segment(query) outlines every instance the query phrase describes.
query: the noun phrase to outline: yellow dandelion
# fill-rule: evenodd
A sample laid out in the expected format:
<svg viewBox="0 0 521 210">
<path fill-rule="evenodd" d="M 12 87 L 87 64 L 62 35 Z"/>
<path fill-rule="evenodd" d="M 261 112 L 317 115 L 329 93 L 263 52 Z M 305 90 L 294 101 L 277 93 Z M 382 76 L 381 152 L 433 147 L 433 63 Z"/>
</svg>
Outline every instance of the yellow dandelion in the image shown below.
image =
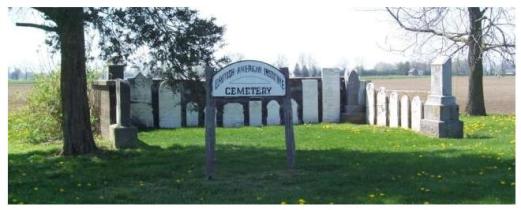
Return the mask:
<svg viewBox="0 0 521 210">
<path fill-rule="evenodd" d="M 83 184 L 79 183 L 78 182 L 77 187 L 81 187 L 82 185 Z"/>
<path fill-rule="evenodd" d="M 383 193 L 379 193 L 380 196 L 385 196 L 385 194 Z"/>
<path fill-rule="evenodd" d="M 371 198 L 374 198 L 376 196 L 373 194 L 369 194 L 370 199 Z"/>
<path fill-rule="evenodd" d="M 425 201 L 424 204 L 426 204 L 426 205 L 430 203 L 427 201 Z"/>
<path fill-rule="evenodd" d="M 60 192 L 64 192 L 65 190 L 62 188 L 59 189 Z"/>
<path fill-rule="evenodd" d="M 90 188 L 91 184 L 92 183 L 87 183 L 87 187 L 88 185 Z"/>
<path fill-rule="evenodd" d="M 34 191 L 38 191 L 39 188 L 38 187 L 34 187 L 33 189 Z"/>
<path fill-rule="evenodd" d="M 439 179 L 440 179 L 444 178 L 440 175 L 437 175 L 438 180 Z"/>
<path fill-rule="evenodd" d="M 104 199 L 104 196 L 99 196 L 99 199 Z"/>
<path fill-rule="evenodd" d="M 506 183 L 503 179 L 502 181 L 501 179 L 500 184 L 505 185 Z"/>
<path fill-rule="evenodd" d="M 306 202 L 303 198 L 299 198 L 298 203 L 301 204 L 305 204 Z"/>
<path fill-rule="evenodd" d="M 176 179 L 176 183 L 180 183 L 182 181 L 180 179 Z"/>
<path fill-rule="evenodd" d="M 79 197 L 75 197 L 76 200 L 79 200 Z"/>
<path fill-rule="evenodd" d="M 282 201 L 281 204 L 284 205 L 288 203 L 286 201 Z"/>
</svg>

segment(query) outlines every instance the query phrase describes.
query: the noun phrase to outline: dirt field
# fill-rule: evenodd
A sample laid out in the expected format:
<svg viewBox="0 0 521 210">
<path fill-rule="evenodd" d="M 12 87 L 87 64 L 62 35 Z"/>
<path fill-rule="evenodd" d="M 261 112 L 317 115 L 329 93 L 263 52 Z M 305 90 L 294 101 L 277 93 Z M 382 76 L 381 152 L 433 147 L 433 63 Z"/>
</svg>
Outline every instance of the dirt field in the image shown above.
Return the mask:
<svg viewBox="0 0 521 210">
<path fill-rule="evenodd" d="M 33 84 L 27 84 L 9 83 L 8 86 L 8 111 L 10 112 L 15 111 L 19 109 L 25 104 L 27 95 L 31 91 L 32 85 Z"/>
<path fill-rule="evenodd" d="M 505 77 L 500 77 L 488 76 L 484 78 L 484 90 L 485 104 L 487 113 L 515 114 L 515 77 L 511 76 Z M 389 90 L 406 90 L 403 92 L 410 96 L 419 95 L 422 99 L 424 101 L 430 89 L 430 77 L 423 77 L 419 78 L 408 78 L 386 79 L 372 79 L 372 80 L 377 88 L 382 86 Z M 458 76 L 453 78 L 453 94 L 456 98 L 456 100 L 460 107 L 460 112 L 464 112 L 468 93 L 468 77 Z M 408 92 L 411 90 L 418 90 L 418 92 Z"/>
<path fill-rule="evenodd" d="M 515 114 L 515 77 L 484 77 L 485 100 L 487 112 L 490 113 L 496 113 Z M 430 88 L 430 77 L 422 77 L 420 78 L 403 78 L 381 79 L 372 79 L 377 88 L 383 85 L 388 90 L 400 90 L 410 96 L 419 95 L 424 101 Z M 25 102 L 25 97 L 33 86 L 30 84 L 21 84 L 9 83 L 9 108 L 8 106 L 9 112 L 19 109 Z M 457 102 L 460 106 L 460 112 L 464 112 L 464 108 L 467 100 L 468 82 L 468 77 L 453 77 L 453 94 L 456 96 Z"/>
</svg>

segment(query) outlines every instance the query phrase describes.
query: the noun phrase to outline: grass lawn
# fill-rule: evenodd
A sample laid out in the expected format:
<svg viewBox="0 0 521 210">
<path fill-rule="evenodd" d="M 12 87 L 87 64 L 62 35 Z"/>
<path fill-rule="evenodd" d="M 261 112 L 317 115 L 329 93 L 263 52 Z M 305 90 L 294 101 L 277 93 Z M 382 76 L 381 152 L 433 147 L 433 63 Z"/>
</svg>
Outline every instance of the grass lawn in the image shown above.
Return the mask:
<svg viewBox="0 0 521 210">
<path fill-rule="evenodd" d="M 337 204 L 386 203 L 418 204 L 431 203 L 502 203 L 511 204 L 515 202 L 515 116 L 497 116 L 483 117 L 464 117 L 466 138 L 462 140 L 442 140 L 426 137 L 407 130 L 374 127 L 366 125 L 332 124 L 299 125 L 295 127 L 297 151 L 297 168 L 293 173 L 287 172 L 282 126 L 256 128 L 252 127 L 217 129 L 217 168 L 215 180 L 210 181 L 204 180 L 204 128 L 144 131 L 139 133 L 140 145 L 138 149 L 119 151 L 109 149 L 106 142 L 100 141 L 103 151 L 96 155 L 65 158 L 57 155 L 61 145 L 57 143 L 33 145 L 9 141 L 8 203 L 201 203 L 268 203 L 272 204 L 289 203 L 333 203 Z"/>
</svg>

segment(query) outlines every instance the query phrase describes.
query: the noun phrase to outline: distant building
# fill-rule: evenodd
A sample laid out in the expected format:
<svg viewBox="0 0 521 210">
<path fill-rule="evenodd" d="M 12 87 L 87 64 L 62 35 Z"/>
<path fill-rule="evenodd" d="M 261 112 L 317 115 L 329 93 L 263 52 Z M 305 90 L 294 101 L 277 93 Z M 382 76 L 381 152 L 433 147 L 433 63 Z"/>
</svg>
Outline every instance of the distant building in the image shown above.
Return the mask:
<svg viewBox="0 0 521 210">
<path fill-rule="evenodd" d="M 425 72 L 423 70 L 419 70 L 415 68 L 411 68 L 408 72 L 408 76 L 423 76 Z"/>
</svg>

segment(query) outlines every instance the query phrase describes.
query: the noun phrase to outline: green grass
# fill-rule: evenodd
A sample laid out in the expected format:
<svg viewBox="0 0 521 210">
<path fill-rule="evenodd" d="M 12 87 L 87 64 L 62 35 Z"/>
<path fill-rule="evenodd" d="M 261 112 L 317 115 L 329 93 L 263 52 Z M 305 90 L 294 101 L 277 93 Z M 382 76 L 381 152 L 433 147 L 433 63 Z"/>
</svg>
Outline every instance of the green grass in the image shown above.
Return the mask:
<svg viewBox="0 0 521 210">
<path fill-rule="evenodd" d="M 256 128 L 252 127 L 217 129 L 217 169 L 215 179 L 207 182 L 204 177 L 204 128 L 144 131 L 139 133 L 140 145 L 138 149 L 117 151 L 107 148 L 107 142 L 100 142 L 105 149 L 97 155 L 74 157 L 58 157 L 60 144 L 35 145 L 9 142 L 8 195 L 9 203 L 247 203 L 304 203 L 308 204 L 323 203 L 392 203 L 413 204 L 436 203 L 504 203 L 511 204 L 515 202 L 515 116 L 490 116 L 486 117 L 464 117 L 466 138 L 462 140 L 447 139 L 443 140 L 426 137 L 407 130 L 375 127 L 366 125 L 334 124 L 299 125 L 295 127 L 297 151 L 297 169 L 291 173 L 286 168 L 282 126 Z"/>
<path fill-rule="evenodd" d="M 8 80 L 8 84 L 33 84 L 34 82 L 34 80 Z"/>
</svg>

